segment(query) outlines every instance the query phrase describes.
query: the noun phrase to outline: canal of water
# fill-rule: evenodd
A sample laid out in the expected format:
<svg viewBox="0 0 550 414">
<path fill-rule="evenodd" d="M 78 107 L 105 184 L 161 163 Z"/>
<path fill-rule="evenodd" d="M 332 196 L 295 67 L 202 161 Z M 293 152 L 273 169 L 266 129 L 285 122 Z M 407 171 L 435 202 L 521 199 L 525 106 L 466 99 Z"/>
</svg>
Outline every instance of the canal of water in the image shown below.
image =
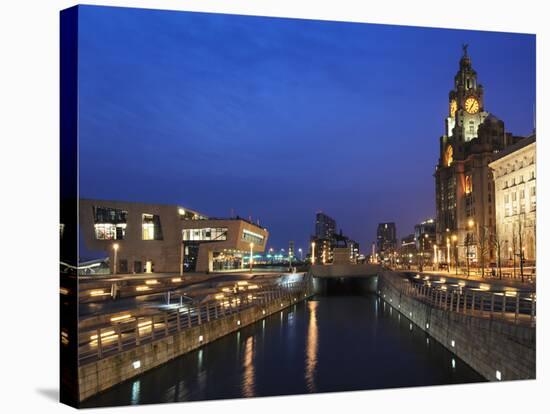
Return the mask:
<svg viewBox="0 0 550 414">
<path fill-rule="evenodd" d="M 374 293 L 361 296 L 319 296 L 293 306 L 203 347 L 85 401 L 84 407 L 188 401 L 328 392 L 478 382 L 485 381 L 482 377 L 381 300 Z"/>
</svg>

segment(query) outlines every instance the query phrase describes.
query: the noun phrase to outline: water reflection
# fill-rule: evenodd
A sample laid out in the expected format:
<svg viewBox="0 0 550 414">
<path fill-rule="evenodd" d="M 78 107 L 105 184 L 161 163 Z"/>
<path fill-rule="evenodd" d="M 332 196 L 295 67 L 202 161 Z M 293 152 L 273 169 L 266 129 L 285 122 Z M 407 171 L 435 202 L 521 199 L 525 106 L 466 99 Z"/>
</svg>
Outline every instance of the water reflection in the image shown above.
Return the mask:
<svg viewBox="0 0 550 414">
<path fill-rule="evenodd" d="M 139 401 L 140 391 L 140 380 L 137 380 L 133 382 L 132 386 L 131 395 L 131 399 L 130 403 L 134 405 L 139 404 L 140 400 Z"/>
<path fill-rule="evenodd" d="M 317 363 L 318 363 L 318 337 L 317 314 L 318 301 L 309 301 L 308 304 L 309 315 L 308 332 L 306 350 L 306 359 L 305 376 L 307 388 L 309 392 L 315 392 L 316 390 L 315 380 Z"/>
<path fill-rule="evenodd" d="M 411 321 L 371 294 L 365 297 L 335 296 L 320 297 L 267 317 L 260 322 L 241 329 L 146 373 L 135 379 L 121 384 L 84 402 L 83 407 L 129 404 L 141 404 L 174 401 L 188 401 L 297 394 L 307 393 L 472 382 L 484 380 L 464 363 L 414 325 L 411 332 Z"/>
<path fill-rule="evenodd" d="M 242 389 L 242 393 L 244 397 L 251 397 L 255 396 L 255 372 L 253 360 L 254 354 L 254 340 L 252 336 L 249 336 L 246 341 L 245 346 L 245 350 L 243 362 L 243 370 Z"/>
<path fill-rule="evenodd" d="M 199 389 L 203 389 L 206 385 L 207 375 L 208 370 L 204 368 L 203 357 L 204 352 L 202 348 L 200 350 L 199 348 L 197 359 L 198 357 L 198 369 L 197 382 L 199 385 Z"/>
</svg>

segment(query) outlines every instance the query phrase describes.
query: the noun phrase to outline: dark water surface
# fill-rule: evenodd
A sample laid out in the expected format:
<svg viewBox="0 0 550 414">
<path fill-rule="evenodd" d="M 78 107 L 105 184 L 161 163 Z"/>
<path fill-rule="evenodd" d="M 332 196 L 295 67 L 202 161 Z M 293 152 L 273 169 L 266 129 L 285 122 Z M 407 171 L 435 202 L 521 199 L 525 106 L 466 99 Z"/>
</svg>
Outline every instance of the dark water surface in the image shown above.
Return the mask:
<svg viewBox="0 0 550 414">
<path fill-rule="evenodd" d="M 169 402 L 342 391 L 475 382 L 485 381 L 482 377 L 398 313 L 372 294 L 363 296 L 321 296 L 294 306 L 214 342 L 83 402 L 85 407 Z"/>
</svg>

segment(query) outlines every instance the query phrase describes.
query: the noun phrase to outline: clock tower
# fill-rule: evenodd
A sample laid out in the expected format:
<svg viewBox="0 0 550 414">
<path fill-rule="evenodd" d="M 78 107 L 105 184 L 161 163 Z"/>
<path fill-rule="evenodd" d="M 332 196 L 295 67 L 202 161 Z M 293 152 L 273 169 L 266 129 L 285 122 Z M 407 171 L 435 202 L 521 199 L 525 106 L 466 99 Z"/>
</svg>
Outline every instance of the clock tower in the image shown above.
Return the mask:
<svg viewBox="0 0 550 414">
<path fill-rule="evenodd" d="M 459 69 L 454 78 L 454 88 L 449 93 L 449 110 L 448 115 L 445 120 L 445 134 L 442 138 L 441 153 L 441 162 L 446 163 L 448 160 L 446 156 L 452 151 L 453 159 L 463 159 L 465 155 L 464 151 L 466 143 L 477 137 L 478 128 L 489 114 L 484 111 L 484 93 L 483 86 L 477 82 L 477 72 L 473 69 L 471 59 L 468 52 L 466 43 L 463 47 L 463 54 L 459 63 Z M 450 145 L 452 149 L 447 148 Z"/>
<path fill-rule="evenodd" d="M 495 227 L 494 208 L 494 187 L 491 171 L 488 166 L 497 153 L 520 139 L 505 131 L 503 122 L 494 116 L 485 111 L 483 86 L 478 83 L 477 74 L 473 68 L 467 45 L 463 45 L 463 52 L 459 62 L 459 68 L 454 78 L 453 88 L 448 94 L 448 114 L 445 118 L 445 134 L 440 137 L 440 158 L 435 172 L 436 196 L 436 233 L 440 262 L 464 263 L 467 257 L 471 260 L 480 262 L 492 259 L 492 250 L 484 251 L 482 256 L 477 246 L 480 235 L 487 236 L 493 232 Z"/>
</svg>

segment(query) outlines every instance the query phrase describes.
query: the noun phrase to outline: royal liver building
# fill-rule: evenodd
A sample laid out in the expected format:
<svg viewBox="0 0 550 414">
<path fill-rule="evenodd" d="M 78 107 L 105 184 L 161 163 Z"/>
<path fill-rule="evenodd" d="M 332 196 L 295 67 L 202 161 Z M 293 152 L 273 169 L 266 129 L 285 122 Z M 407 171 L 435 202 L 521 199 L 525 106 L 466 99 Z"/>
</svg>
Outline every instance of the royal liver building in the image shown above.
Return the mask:
<svg viewBox="0 0 550 414">
<path fill-rule="evenodd" d="M 457 261 L 460 265 L 464 265 L 467 255 L 471 262 L 488 265 L 496 259 L 491 241 L 496 233 L 494 184 L 491 170 L 488 165 L 495 157 L 498 152 L 522 139 L 506 132 L 503 122 L 487 111 L 484 105 L 484 90 L 473 67 L 465 44 L 454 81 L 454 87 L 449 94 L 448 115 L 445 119 L 445 133 L 440 139 L 440 159 L 435 171 L 436 194 L 436 225 L 438 253 L 438 261 L 447 262 L 454 266 Z"/>
</svg>

